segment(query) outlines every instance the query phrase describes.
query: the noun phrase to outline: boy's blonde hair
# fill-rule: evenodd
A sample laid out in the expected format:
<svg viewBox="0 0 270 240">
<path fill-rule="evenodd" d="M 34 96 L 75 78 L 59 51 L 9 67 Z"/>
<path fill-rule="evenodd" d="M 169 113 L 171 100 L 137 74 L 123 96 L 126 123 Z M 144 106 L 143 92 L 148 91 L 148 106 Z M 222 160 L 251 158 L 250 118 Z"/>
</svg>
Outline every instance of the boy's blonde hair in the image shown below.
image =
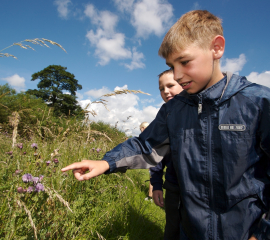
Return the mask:
<svg viewBox="0 0 270 240">
<path fill-rule="evenodd" d="M 219 35 L 223 36 L 222 20 L 216 16 L 206 10 L 195 10 L 187 13 L 182 16 L 170 29 L 165 36 L 159 50 L 158 55 L 166 59 L 171 53 L 187 48 L 190 44 L 195 43 L 200 47 L 204 49 L 208 48 L 211 42 L 215 36 Z"/>
</svg>

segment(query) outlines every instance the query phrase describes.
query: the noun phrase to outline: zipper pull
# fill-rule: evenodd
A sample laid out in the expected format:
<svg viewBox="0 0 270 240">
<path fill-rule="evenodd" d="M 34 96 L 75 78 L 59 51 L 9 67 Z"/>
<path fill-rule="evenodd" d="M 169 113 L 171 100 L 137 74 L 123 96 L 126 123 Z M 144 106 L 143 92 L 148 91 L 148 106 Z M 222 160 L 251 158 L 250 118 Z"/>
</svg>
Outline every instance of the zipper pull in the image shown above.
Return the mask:
<svg viewBox="0 0 270 240">
<path fill-rule="evenodd" d="M 202 100 L 201 96 L 198 96 L 199 98 L 198 110 L 198 114 L 201 114 L 202 112 Z"/>
</svg>

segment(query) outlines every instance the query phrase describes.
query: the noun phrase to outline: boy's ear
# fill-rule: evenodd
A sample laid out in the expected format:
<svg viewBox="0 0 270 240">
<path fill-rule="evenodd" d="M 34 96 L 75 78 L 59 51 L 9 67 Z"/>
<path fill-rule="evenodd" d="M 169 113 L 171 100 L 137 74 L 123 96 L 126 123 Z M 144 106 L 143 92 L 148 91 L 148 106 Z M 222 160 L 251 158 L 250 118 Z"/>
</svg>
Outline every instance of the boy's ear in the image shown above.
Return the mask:
<svg viewBox="0 0 270 240">
<path fill-rule="evenodd" d="M 219 59 L 223 56 L 225 48 L 225 38 L 223 36 L 219 35 L 215 36 L 215 37 L 212 42 L 212 46 L 213 54 L 214 59 Z"/>
</svg>

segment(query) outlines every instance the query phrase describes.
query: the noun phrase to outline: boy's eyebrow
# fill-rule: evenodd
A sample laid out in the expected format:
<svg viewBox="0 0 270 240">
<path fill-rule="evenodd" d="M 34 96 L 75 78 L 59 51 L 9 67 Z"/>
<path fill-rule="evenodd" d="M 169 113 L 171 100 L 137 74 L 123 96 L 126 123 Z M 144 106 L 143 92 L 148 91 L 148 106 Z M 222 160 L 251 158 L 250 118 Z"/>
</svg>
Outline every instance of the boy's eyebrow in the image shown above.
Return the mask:
<svg viewBox="0 0 270 240">
<path fill-rule="evenodd" d="M 178 61 L 184 58 L 186 56 L 181 56 L 177 57 L 177 58 L 173 60 L 173 62 Z M 167 66 L 172 65 L 170 63 L 166 61 L 166 65 L 169 65 Z"/>
</svg>

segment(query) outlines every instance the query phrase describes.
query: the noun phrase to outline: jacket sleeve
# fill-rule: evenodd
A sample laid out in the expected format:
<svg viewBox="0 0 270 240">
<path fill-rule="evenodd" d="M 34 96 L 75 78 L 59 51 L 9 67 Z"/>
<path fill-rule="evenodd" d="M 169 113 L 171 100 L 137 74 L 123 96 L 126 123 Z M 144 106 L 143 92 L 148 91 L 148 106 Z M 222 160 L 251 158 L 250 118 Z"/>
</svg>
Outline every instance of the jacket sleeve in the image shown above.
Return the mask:
<svg viewBox="0 0 270 240">
<path fill-rule="evenodd" d="M 270 89 L 265 90 L 267 91 L 261 91 L 267 89 L 263 87 L 262 88 L 260 93 L 260 91 L 256 92 L 257 97 L 258 96 L 263 96 L 258 103 L 260 104 L 261 114 L 258 131 L 257 134 L 259 135 L 260 141 L 260 147 L 262 150 L 264 154 L 264 158 L 267 160 L 268 164 L 267 174 L 269 179 L 270 179 Z M 270 219 L 269 221 L 270 213 L 270 202 L 265 202 L 269 210 L 264 214 L 263 215 L 260 221 L 256 230 L 253 234 L 258 240 L 261 240 L 270 239 Z M 270 199 L 269 192 L 268 190 L 265 194 L 268 194 L 265 199 Z"/>
<path fill-rule="evenodd" d="M 164 158 L 162 161 L 158 163 L 158 165 L 149 169 L 150 173 L 150 182 L 153 187 L 153 191 L 158 190 L 162 190 L 163 182 L 163 171 L 165 167 L 164 160 Z"/>
<path fill-rule="evenodd" d="M 115 148 L 108 152 L 104 155 L 103 160 L 107 161 L 110 167 L 110 169 L 105 173 L 110 173 L 120 171 L 125 171 L 128 169 L 147 169 L 156 165 L 161 161 L 166 154 L 170 151 L 169 140 L 166 121 L 167 116 L 166 105 L 164 104 L 159 111 L 156 117 L 152 123 L 137 137 L 131 138 L 115 147 Z"/>
</svg>

